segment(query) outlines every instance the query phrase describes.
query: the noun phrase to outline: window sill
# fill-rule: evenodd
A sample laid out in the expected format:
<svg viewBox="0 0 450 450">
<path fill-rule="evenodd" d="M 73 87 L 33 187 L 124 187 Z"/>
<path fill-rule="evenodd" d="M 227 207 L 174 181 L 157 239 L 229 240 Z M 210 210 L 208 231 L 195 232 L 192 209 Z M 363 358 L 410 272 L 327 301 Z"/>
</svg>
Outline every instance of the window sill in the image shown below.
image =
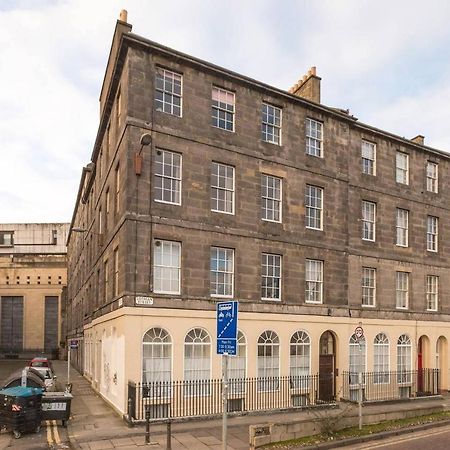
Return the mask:
<svg viewBox="0 0 450 450">
<path fill-rule="evenodd" d="M 306 156 L 316 158 L 320 160 L 324 160 L 324 156 L 322 155 L 314 155 L 307 152 L 305 152 L 305 154 Z"/>
<path fill-rule="evenodd" d="M 211 209 L 211 212 L 222 214 L 224 214 L 232 216 L 236 215 L 233 213 L 235 212 L 230 212 L 215 210 Z"/>
<path fill-rule="evenodd" d="M 235 129 L 231 130 L 224 128 L 214 125 L 211 125 L 213 128 L 224 131 L 232 133 L 235 133 Z"/>
<path fill-rule="evenodd" d="M 282 224 L 282 221 L 281 220 L 279 221 L 267 219 L 262 218 L 260 219 L 264 222 L 271 223 Z"/>
<path fill-rule="evenodd" d="M 155 204 L 156 203 L 172 205 L 177 206 L 181 206 L 181 202 L 178 203 L 172 202 L 163 201 L 163 200 L 154 199 Z"/>
<path fill-rule="evenodd" d="M 273 142 L 262 139 L 261 138 L 261 142 L 265 144 L 270 144 L 281 148 L 282 146 L 282 144 L 280 143 Z"/>
</svg>

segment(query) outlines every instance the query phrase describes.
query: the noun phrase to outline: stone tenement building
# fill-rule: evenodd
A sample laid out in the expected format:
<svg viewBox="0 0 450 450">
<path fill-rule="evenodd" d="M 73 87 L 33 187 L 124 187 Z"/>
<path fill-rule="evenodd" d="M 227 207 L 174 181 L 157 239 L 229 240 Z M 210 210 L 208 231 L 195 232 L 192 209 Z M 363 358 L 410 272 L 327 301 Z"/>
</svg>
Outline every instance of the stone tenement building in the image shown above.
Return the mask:
<svg viewBox="0 0 450 450">
<path fill-rule="evenodd" d="M 0 224 L 0 357 L 32 357 L 43 352 L 52 357 L 57 357 L 61 342 L 64 338 L 61 329 L 61 293 L 67 282 L 66 242 L 69 224 L 55 223 L 43 224 Z"/>
<path fill-rule="evenodd" d="M 409 140 L 360 122 L 346 111 L 325 106 L 320 103 L 320 82 L 314 68 L 289 91 L 281 90 L 137 36 L 123 17 L 117 23 L 100 97 L 100 123 L 90 162 L 83 170 L 68 241 L 68 336 L 82 341 L 75 359 L 95 388 L 119 410 L 126 411 L 127 381 L 175 380 L 220 378 L 221 359 L 215 353 L 215 309 L 217 300 L 234 299 L 239 300 L 239 356 L 232 360 L 232 377 L 258 377 L 326 373 L 334 374 L 327 395 L 339 394 L 343 371 L 388 372 L 440 367 L 443 387 L 448 389 L 448 341 L 450 337 L 450 259 L 449 203 L 450 155 L 424 145 L 422 136 Z M 361 324 L 365 337 L 361 358 L 353 330 Z"/>
</svg>

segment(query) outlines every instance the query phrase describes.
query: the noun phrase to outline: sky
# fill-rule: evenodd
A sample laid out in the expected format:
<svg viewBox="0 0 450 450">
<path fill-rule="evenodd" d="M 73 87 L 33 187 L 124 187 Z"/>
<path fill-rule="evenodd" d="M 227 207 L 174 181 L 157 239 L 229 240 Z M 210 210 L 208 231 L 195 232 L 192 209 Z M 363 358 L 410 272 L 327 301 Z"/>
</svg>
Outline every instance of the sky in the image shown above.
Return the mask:
<svg viewBox="0 0 450 450">
<path fill-rule="evenodd" d="M 70 222 L 82 169 L 90 160 L 99 121 L 99 95 L 115 25 L 121 9 L 128 10 L 128 20 L 136 34 L 280 88 L 287 90 L 314 65 L 322 81 L 322 104 L 347 109 L 361 121 L 407 138 L 423 134 L 426 145 L 450 152 L 450 3 L 446 0 L 326 0 L 65 0 L 0 0 L 0 201 L 0 223 L 29 222 Z"/>
</svg>

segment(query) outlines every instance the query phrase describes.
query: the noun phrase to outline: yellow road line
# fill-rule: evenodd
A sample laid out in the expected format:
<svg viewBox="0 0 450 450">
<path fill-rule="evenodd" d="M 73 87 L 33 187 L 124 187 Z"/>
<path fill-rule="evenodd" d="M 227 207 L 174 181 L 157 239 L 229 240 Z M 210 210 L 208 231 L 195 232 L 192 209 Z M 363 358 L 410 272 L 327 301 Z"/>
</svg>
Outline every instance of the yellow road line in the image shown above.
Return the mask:
<svg viewBox="0 0 450 450">
<path fill-rule="evenodd" d="M 52 423 L 53 429 L 53 433 L 55 440 L 56 444 L 61 444 L 61 440 L 59 434 L 57 426 L 57 424 L 56 420 L 53 420 Z"/>
<path fill-rule="evenodd" d="M 46 421 L 47 435 L 47 440 L 48 444 L 52 445 L 53 444 L 52 431 L 49 421 Z"/>
</svg>

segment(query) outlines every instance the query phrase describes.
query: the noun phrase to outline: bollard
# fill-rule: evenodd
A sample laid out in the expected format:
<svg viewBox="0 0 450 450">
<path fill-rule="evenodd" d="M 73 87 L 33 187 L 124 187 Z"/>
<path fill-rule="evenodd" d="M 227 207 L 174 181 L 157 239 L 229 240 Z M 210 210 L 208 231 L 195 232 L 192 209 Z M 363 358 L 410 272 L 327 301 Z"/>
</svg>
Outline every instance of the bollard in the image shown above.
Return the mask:
<svg viewBox="0 0 450 450">
<path fill-rule="evenodd" d="M 166 450 L 170 450 L 172 449 L 171 444 L 171 420 L 168 420 L 167 423 L 167 435 Z"/>
<path fill-rule="evenodd" d="M 147 405 L 146 408 L 146 431 L 145 440 L 145 444 L 150 444 L 150 409 Z"/>
</svg>

